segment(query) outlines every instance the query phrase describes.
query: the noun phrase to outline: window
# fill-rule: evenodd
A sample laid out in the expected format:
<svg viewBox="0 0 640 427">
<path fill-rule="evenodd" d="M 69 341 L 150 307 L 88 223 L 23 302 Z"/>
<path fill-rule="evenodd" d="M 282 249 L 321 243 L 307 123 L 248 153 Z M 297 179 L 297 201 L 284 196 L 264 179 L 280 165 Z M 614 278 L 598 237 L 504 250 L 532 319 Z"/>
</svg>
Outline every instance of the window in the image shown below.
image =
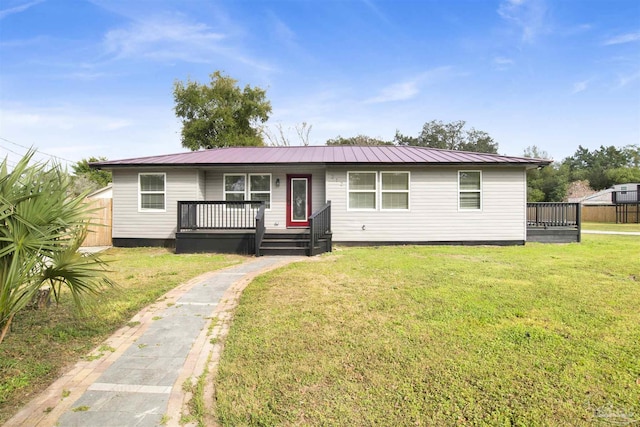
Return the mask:
<svg viewBox="0 0 640 427">
<path fill-rule="evenodd" d="M 381 210 L 405 210 L 409 209 L 409 172 L 381 172 Z"/>
<path fill-rule="evenodd" d="M 224 201 L 245 201 L 246 179 L 245 175 L 228 175 L 224 174 Z"/>
<path fill-rule="evenodd" d="M 357 209 L 372 210 L 376 209 L 377 177 L 377 172 L 348 172 L 348 209 Z"/>
<path fill-rule="evenodd" d="M 481 195 L 482 184 L 481 173 L 480 171 L 459 171 L 458 174 L 459 202 L 459 210 L 481 210 L 482 206 Z"/>
<path fill-rule="evenodd" d="M 249 174 L 249 200 L 264 201 L 266 205 L 266 209 L 270 209 L 271 191 L 271 174 Z"/>
<path fill-rule="evenodd" d="M 224 174 L 224 201 L 242 201 L 247 200 L 264 201 L 268 210 L 270 208 L 271 192 L 271 174 L 249 174 L 247 180 L 247 175 L 243 174 Z"/>
<path fill-rule="evenodd" d="M 160 211 L 165 211 L 165 196 L 166 198 L 165 188 L 166 174 L 162 173 L 139 173 L 139 210 Z"/>
</svg>

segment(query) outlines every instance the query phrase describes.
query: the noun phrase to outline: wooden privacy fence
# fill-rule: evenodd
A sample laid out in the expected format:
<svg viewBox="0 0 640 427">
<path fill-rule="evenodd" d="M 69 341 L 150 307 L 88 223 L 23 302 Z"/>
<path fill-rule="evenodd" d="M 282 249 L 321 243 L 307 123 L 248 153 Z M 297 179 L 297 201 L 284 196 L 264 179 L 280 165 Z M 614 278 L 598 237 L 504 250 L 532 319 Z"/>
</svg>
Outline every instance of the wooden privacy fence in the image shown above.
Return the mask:
<svg viewBox="0 0 640 427">
<path fill-rule="evenodd" d="M 588 222 L 616 223 L 616 210 L 614 205 L 583 205 L 582 210 L 582 215 L 583 221 Z"/>
<path fill-rule="evenodd" d="M 112 199 L 87 199 L 86 203 L 88 203 L 93 211 L 91 214 L 91 225 L 88 230 L 88 234 L 82 245 L 83 247 L 102 246 L 112 246 Z"/>
</svg>

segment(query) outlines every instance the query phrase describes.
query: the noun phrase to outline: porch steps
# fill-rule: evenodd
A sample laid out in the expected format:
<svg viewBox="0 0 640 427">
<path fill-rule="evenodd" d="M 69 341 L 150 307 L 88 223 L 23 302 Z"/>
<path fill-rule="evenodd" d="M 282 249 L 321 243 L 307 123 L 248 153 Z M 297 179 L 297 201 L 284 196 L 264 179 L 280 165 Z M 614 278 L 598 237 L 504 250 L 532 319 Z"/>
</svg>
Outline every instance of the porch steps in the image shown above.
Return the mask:
<svg viewBox="0 0 640 427">
<path fill-rule="evenodd" d="M 305 256 L 309 255 L 310 236 L 308 229 L 303 230 L 281 231 L 271 232 L 267 231 L 264 236 L 260 248 L 260 254 L 265 256 L 274 255 L 282 255 Z"/>
</svg>

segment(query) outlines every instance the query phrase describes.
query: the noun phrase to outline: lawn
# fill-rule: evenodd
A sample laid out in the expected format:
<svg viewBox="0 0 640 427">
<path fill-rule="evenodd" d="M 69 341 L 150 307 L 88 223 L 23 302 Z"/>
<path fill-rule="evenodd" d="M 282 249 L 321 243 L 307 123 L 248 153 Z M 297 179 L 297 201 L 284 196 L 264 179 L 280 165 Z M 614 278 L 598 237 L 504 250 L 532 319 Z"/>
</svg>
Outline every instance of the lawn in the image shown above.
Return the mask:
<svg viewBox="0 0 640 427">
<path fill-rule="evenodd" d="M 612 424 L 625 425 L 640 421 L 640 239 L 636 236 L 585 235 L 581 244 L 531 244 L 521 247 L 417 247 L 345 248 L 311 262 L 293 264 L 257 278 L 242 295 L 216 377 L 213 408 L 221 426 L 260 425 L 505 425 L 536 426 Z"/>
<path fill-rule="evenodd" d="M 584 230 L 613 231 L 628 232 L 640 232 L 640 224 L 633 223 L 627 224 L 603 223 L 590 222 L 586 222 L 581 225 Z"/>
<path fill-rule="evenodd" d="M 214 270 L 238 263 L 245 258 L 234 255 L 176 255 L 166 249 L 154 248 L 136 248 L 132 249 L 111 249 L 104 253 L 103 259 L 110 261 L 110 277 L 117 282 L 120 288 L 108 290 L 92 302 L 92 306 L 84 316 L 75 313 L 67 297 L 59 307 L 54 305 L 44 310 L 25 310 L 15 317 L 12 329 L 0 347 L 0 425 L 39 391 L 43 390 L 72 364 L 85 355 L 117 329 L 123 326 L 142 308 L 155 301 L 162 295 L 179 284 L 205 272 Z"/>
</svg>

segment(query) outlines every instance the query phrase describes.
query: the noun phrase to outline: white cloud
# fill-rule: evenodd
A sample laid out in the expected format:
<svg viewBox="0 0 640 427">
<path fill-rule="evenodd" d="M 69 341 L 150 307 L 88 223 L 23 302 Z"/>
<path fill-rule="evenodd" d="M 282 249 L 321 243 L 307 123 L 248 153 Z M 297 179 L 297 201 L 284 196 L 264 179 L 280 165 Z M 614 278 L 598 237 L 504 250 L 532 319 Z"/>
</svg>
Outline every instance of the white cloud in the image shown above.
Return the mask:
<svg viewBox="0 0 640 427">
<path fill-rule="evenodd" d="M 637 72 L 632 74 L 624 75 L 619 76 L 618 81 L 618 88 L 621 88 L 626 86 L 635 81 L 640 79 L 640 71 Z"/>
<path fill-rule="evenodd" d="M 134 21 L 128 27 L 111 30 L 105 35 L 104 46 L 108 55 L 112 55 L 116 59 L 138 59 L 142 58 L 161 62 L 180 61 L 195 63 L 212 63 L 218 61 L 221 56 L 264 70 L 269 70 L 270 66 L 254 59 L 245 54 L 238 48 L 234 47 L 234 43 L 227 34 L 215 31 L 209 26 L 202 23 L 190 21 L 181 16 L 153 16 Z"/>
<path fill-rule="evenodd" d="M 584 81 L 575 82 L 573 86 L 572 94 L 576 94 L 585 91 L 588 87 L 590 80 L 582 80 Z"/>
<path fill-rule="evenodd" d="M 9 15 L 22 12 L 34 6 L 43 2 L 45 0 L 36 0 L 28 3 L 22 4 L 21 5 L 8 8 L 0 10 L 0 19 L 2 19 Z"/>
<path fill-rule="evenodd" d="M 524 43 L 532 43 L 541 34 L 547 31 L 545 21 L 547 14 L 547 8 L 543 0 L 504 0 L 499 6 L 497 12 L 504 20 L 513 25 L 521 32 L 521 38 Z"/>
<path fill-rule="evenodd" d="M 495 57 L 493 60 L 493 64 L 496 69 L 500 70 L 504 70 L 508 69 L 515 64 L 515 61 L 512 59 L 504 57 Z"/>
<path fill-rule="evenodd" d="M 615 45 L 628 43 L 640 41 L 640 31 L 636 32 L 628 33 L 609 38 L 602 43 L 606 46 L 611 45 Z"/>
<path fill-rule="evenodd" d="M 433 69 L 407 80 L 391 84 L 382 89 L 379 94 L 364 101 L 367 104 L 374 104 L 412 99 L 420 93 L 422 87 L 431 84 L 436 81 L 440 80 L 450 74 L 451 67 L 444 66 Z"/>
</svg>

